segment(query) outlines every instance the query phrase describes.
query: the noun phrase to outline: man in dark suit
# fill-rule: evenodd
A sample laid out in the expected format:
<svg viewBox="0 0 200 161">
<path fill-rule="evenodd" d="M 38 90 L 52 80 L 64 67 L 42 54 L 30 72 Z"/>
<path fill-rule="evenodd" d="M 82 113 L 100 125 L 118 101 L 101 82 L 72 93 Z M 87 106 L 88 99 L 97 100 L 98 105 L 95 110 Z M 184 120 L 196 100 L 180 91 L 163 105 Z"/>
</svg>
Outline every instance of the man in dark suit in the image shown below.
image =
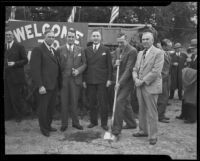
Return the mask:
<svg viewBox="0 0 200 161">
<path fill-rule="evenodd" d="M 157 121 L 158 123 L 157 99 L 159 94 L 162 93 L 162 78 L 161 74 L 164 62 L 164 52 L 158 48 L 157 48 L 153 45 L 154 41 L 154 36 L 152 32 L 148 31 L 143 33 L 142 38 L 142 42 L 145 49 L 142 51 L 138 53 L 137 60 L 134 68 L 133 69 L 133 79 L 137 88 L 137 96 L 139 104 L 139 130 L 138 132 L 133 134 L 134 137 L 149 137 L 149 144 L 152 145 L 156 144 L 157 140 L 158 130 Z"/>
<path fill-rule="evenodd" d="M 30 68 L 33 81 L 33 82 L 37 88 L 38 96 L 38 110 L 39 124 L 41 132 L 44 136 L 50 136 L 50 132 L 52 131 L 56 131 L 58 130 L 52 127 L 51 127 L 53 112 L 54 106 L 55 108 L 57 90 L 59 86 L 60 72 L 60 67 L 59 58 L 56 52 L 51 46 L 54 42 L 55 36 L 54 32 L 51 30 L 47 29 L 45 32 L 45 38 L 43 43 L 39 46 L 34 48 L 32 51 L 30 63 Z"/>
<path fill-rule="evenodd" d="M 134 88 L 134 84 L 132 78 L 132 72 L 131 72 L 134 66 L 137 59 L 137 50 L 128 43 L 128 39 L 126 34 L 122 33 L 118 35 L 117 41 L 119 45 L 119 46 L 116 50 L 115 64 L 114 67 L 116 67 L 120 64 L 119 76 L 119 80 L 115 87 L 118 92 L 116 104 L 116 107 L 114 115 L 114 119 L 112 129 L 112 133 L 116 138 L 117 141 L 120 133 L 121 133 L 123 122 L 123 119 L 126 123 L 125 127 L 122 128 L 128 129 L 133 129 L 137 127 L 136 120 L 135 122 L 133 111 L 130 102 L 130 93 Z"/>
<path fill-rule="evenodd" d="M 98 125 L 98 118 L 97 101 L 101 111 L 101 125 L 104 130 L 108 130 L 107 122 L 108 120 L 108 112 L 107 87 L 111 86 L 112 72 L 112 67 L 111 56 L 108 48 L 104 46 L 100 43 L 101 41 L 101 34 L 99 30 L 93 30 L 92 33 L 91 38 L 93 42 L 93 45 L 85 49 L 85 53 L 87 65 L 86 71 L 84 73 L 84 80 L 83 84 L 84 88 L 87 88 L 88 92 L 89 103 L 90 113 L 90 123 L 87 128 L 93 128 L 93 127 Z"/>
<path fill-rule="evenodd" d="M 67 38 L 66 36 L 67 43 L 59 48 L 58 49 L 58 50 L 60 57 L 62 76 L 62 81 L 61 98 L 61 102 L 62 108 L 61 115 L 62 125 L 60 130 L 63 131 L 67 130 L 68 124 L 68 118 L 69 108 L 71 112 L 72 122 L 72 126 L 78 129 L 83 130 L 83 128 L 80 124 L 78 119 L 78 115 L 77 111 L 78 101 L 82 84 L 82 74 L 86 67 L 86 60 L 85 55 L 82 49 L 74 44 L 75 40 L 75 36 L 76 36 L 74 28 L 70 28 L 67 33 Z"/>
<path fill-rule="evenodd" d="M 168 101 L 169 95 L 169 91 L 168 87 L 170 74 L 171 61 L 171 57 L 170 57 L 169 52 L 171 41 L 169 39 L 165 39 L 161 41 L 161 45 L 164 52 L 164 63 L 162 71 L 162 92 L 163 93 L 159 94 L 157 103 L 158 107 L 158 118 L 159 122 L 168 123 L 169 123 L 169 118 L 165 116 L 165 113 Z"/>
<path fill-rule="evenodd" d="M 21 90 L 23 86 L 25 83 L 24 66 L 28 61 L 24 47 L 18 43 L 14 41 L 14 37 L 12 32 L 7 30 L 5 34 L 7 43 L 6 42 L 4 59 L 5 57 L 4 66 L 4 90 L 5 110 L 5 118 L 9 117 L 8 114 L 14 112 L 15 117 L 17 122 L 20 122 L 22 118 L 22 107 L 23 105 L 21 97 Z"/>
<path fill-rule="evenodd" d="M 172 84 L 171 82 L 170 97 L 168 98 L 173 99 L 175 90 L 178 89 L 178 96 L 180 101 L 182 98 L 182 70 L 184 66 L 186 59 L 186 54 L 182 53 L 181 54 L 181 49 L 182 47 L 180 43 L 176 43 L 174 47 L 175 51 L 175 53 L 171 55 L 171 64 L 172 62 L 171 71 L 171 80 Z"/>
</svg>

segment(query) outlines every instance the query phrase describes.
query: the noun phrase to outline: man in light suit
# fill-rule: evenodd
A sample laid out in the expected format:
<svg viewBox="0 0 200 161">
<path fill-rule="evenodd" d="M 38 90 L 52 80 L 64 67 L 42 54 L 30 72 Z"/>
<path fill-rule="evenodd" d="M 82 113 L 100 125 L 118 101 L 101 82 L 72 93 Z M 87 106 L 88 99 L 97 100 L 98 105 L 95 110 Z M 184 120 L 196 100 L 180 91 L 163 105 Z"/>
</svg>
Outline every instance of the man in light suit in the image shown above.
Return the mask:
<svg viewBox="0 0 200 161">
<path fill-rule="evenodd" d="M 58 50 L 60 57 L 62 76 L 62 80 L 61 99 L 61 103 L 62 107 L 61 114 L 62 125 L 60 130 L 63 132 L 67 129 L 68 125 L 68 122 L 69 108 L 71 112 L 72 122 L 72 126 L 80 130 L 83 130 L 83 128 L 80 124 L 78 119 L 78 115 L 77 111 L 78 101 L 82 84 L 82 72 L 85 70 L 86 66 L 86 60 L 85 55 L 82 49 L 76 45 L 74 43 L 76 34 L 74 28 L 70 28 L 67 33 L 67 38 L 66 36 L 67 43 L 59 48 L 58 49 Z"/>
<path fill-rule="evenodd" d="M 88 47 L 85 49 L 85 53 L 87 65 L 87 67 L 84 73 L 84 83 L 83 81 L 84 88 L 87 88 L 88 92 L 89 105 L 90 113 L 90 123 L 87 128 L 92 128 L 98 125 L 98 116 L 97 103 L 100 108 L 101 114 L 101 125 L 104 130 L 108 130 L 107 122 L 108 120 L 108 108 L 107 91 L 107 87 L 111 86 L 112 72 L 112 65 L 111 56 L 108 48 L 101 44 L 101 34 L 99 30 L 93 30 L 92 33 L 91 38 L 93 42 L 92 46 Z"/>
<path fill-rule="evenodd" d="M 14 36 L 12 32 L 13 31 L 6 31 L 5 35 L 6 39 L 5 53 L 4 58 L 5 58 L 4 65 L 4 91 L 5 111 L 5 119 L 9 118 L 9 115 L 13 113 L 15 115 L 16 121 L 16 122 L 20 122 L 22 118 L 22 109 L 23 103 L 21 97 L 21 90 L 25 82 L 24 65 L 26 65 L 28 61 L 24 47 L 20 44 L 14 41 Z"/>
<path fill-rule="evenodd" d="M 120 64 L 119 76 L 119 80 L 115 87 L 118 92 L 116 103 L 116 107 L 114 115 L 114 120 L 112 128 L 112 133 L 116 138 L 117 141 L 119 139 L 119 135 L 121 132 L 122 127 L 123 123 L 123 119 L 126 123 L 126 126 L 122 128 L 127 129 L 133 129 L 137 127 L 136 120 L 135 122 L 133 111 L 130 102 L 130 93 L 134 88 L 134 84 L 132 78 L 132 70 L 134 66 L 137 59 L 137 50 L 128 43 L 128 39 L 126 34 L 122 33 L 118 35 L 117 41 L 119 45 L 120 46 L 116 49 L 115 58 L 115 63 L 114 67 L 116 67 Z"/>
<path fill-rule="evenodd" d="M 53 113 L 55 106 L 56 102 L 56 98 L 58 87 L 60 87 L 59 83 L 60 81 L 60 67 L 59 58 L 56 51 L 51 47 L 55 39 L 55 35 L 53 30 L 47 29 L 44 34 L 45 38 L 43 43 L 37 47 L 35 47 L 32 51 L 30 62 L 30 68 L 32 78 L 37 90 L 38 97 L 38 112 L 39 124 L 41 132 L 44 136 L 48 137 L 50 136 L 50 132 L 56 131 L 58 130 L 52 127 L 51 128 L 51 124 L 53 119 Z"/>
<path fill-rule="evenodd" d="M 149 143 L 152 145 L 156 144 L 157 140 L 157 136 L 158 128 L 157 126 L 158 118 L 157 104 L 158 94 L 162 93 L 162 78 L 161 74 L 164 62 L 164 52 L 153 45 L 154 41 L 154 38 L 153 33 L 149 32 L 151 31 L 147 31 L 143 33 L 142 38 L 142 42 L 145 49 L 143 51 L 139 52 L 136 63 L 135 67 L 133 69 L 133 79 L 137 88 L 137 96 L 139 104 L 139 130 L 138 132 L 133 134 L 134 137 L 143 137 L 148 136 L 149 138 Z"/>
</svg>

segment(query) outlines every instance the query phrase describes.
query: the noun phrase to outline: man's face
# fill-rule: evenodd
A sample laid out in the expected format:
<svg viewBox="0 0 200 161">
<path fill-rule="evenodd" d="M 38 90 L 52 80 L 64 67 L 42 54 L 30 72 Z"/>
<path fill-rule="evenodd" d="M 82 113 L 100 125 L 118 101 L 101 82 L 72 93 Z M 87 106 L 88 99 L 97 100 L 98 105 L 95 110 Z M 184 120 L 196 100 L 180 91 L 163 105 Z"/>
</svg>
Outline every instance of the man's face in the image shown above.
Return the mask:
<svg viewBox="0 0 200 161">
<path fill-rule="evenodd" d="M 152 34 L 147 32 L 148 33 L 144 33 L 142 36 L 142 43 L 144 47 L 144 48 L 148 49 L 149 48 L 153 45 L 154 41 L 153 35 Z"/>
<path fill-rule="evenodd" d="M 176 47 L 175 52 L 180 52 L 181 50 L 181 48 L 177 48 Z"/>
<path fill-rule="evenodd" d="M 68 32 L 68 34 L 66 38 L 67 42 L 67 44 L 72 45 L 74 44 L 75 40 L 75 33 L 71 32 Z"/>
<path fill-rule="evenodd" d="M 45 41 L 50 47 L 52 45 L 55 39 L 55 35 L 54 32 L 50 32 L 46 34 L 45 37 Z"/>
<path fill-rule="evenodd" d="M 99 44 L 101 40 L 101 35 L 99 31 L 94 31 L 91 36 L 91 40 L 92 40 L 94 44 Z"/>
<path fill-rule="evenodd" d="M 11 31 L 7 31 L 5 34 L 6 41 L 5 39 L 5 41 L 9 43 L 13 41 L 14 37 L 12 32 Z"/>
<path fill-rule="evenodd" d="M 191 51 L 192 54 L 196 55 L 197 53 L 197 48 L 192 48 Z"/>
<path fill-rule="evenodd" d="M 120 49 L 124 49 L 125 47 L 128 43 L 127 38 L 126 40 L 125 36 L 121 36 L 123 37 L 117 38 L 117 42 Z"/>
</svg>

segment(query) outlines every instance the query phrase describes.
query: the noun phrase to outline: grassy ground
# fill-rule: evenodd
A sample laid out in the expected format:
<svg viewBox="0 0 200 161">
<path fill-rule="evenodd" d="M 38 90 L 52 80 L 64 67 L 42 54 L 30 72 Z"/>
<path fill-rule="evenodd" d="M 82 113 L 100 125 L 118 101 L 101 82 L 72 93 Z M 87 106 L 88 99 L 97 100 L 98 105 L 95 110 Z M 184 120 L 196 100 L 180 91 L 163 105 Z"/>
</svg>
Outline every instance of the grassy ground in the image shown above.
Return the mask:
<svg viewBox="0 0 200 161">
<path fill-rule="evenodd" d="M 197 124 L 186 124 L 181 120 L 174 119 L 176 116 L 180 114 L 181 104 L 180 100 L 174 99 L 176 100 L 170 100 L 171 105 L 167 107 L 166 116 L 170 117 L 170 124 L 162 123 L 158 122 L 159 130 L 159 138 L 157 144 L 153 146 L 149 144 L 147 138 L 136 138 L 132 137 L 132 133 L 138 129 L 130 130 L 123 130 L 121 137 L 119 142 L 109 144 L 106 140 L 103 140 L 104 131 L 98 126 L 92 129 L 88 129 L 86 126 L 89 124 L 87 117 L 83 118 L 80 122 L 84 127 L 84 131 L 80 131 L 71 127 L 70 123 L 67 131 L 63 133 L 60 132 L 59 129 L 61 124 L 60 120 L 53 120 L 52 126 L 57 128 L 58 130 L 57 132 L 52 132 L 50 137 L 45 137 L 40 133 L 37 119 L 31 119 L 23 120 L 20 124 L 13 121 L 6 121 L 5 125 L 7 133 L 5 136 L 5 153 L 8 154 L 134 154 L 143 154 L 168 155 L 174 159 L 197 159 Z M 83 137 L 87 137 L 87 134 L 94 134 L 94 137 L 91 139 L 80 140 L 78 141 L 71 136 L 77 134 L 77 131 Z"/>
</svg>

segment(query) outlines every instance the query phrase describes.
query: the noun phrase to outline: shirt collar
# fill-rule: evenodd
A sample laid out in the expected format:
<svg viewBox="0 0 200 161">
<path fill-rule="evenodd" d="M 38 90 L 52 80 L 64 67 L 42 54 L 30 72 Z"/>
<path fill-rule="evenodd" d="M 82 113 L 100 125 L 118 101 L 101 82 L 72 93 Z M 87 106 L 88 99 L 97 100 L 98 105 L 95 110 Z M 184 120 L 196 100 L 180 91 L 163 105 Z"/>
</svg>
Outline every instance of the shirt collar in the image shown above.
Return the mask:
<svg viewBox="0 0 200 161">
<path fill-rule="evenodd" d="M 153 46 L 153 45 L 148 49 L 147 49 L 145 57 L 148 55 Z"/>
<path fill-rule="evenodd" d="M 66 44 L 68 51 L 69 49 L 69 44 Z M 74 47 L 74 43 L 73 45 L 71 45 L 73 51 Z"/>
<path fill-rule="evenodd" d="M 13 40 L 9 43 L 8 43 L 10 47 L 11 48 L 14 42 L 14 40 Z"/>
<path fill-rule="evenodd" d="M 93 44 L 93 50 L 95 46 L 96 45 L 97 49 L 96 47 L 97 51 L 100 45 L 100 43 L 97 44 Z"/>
</svg>

